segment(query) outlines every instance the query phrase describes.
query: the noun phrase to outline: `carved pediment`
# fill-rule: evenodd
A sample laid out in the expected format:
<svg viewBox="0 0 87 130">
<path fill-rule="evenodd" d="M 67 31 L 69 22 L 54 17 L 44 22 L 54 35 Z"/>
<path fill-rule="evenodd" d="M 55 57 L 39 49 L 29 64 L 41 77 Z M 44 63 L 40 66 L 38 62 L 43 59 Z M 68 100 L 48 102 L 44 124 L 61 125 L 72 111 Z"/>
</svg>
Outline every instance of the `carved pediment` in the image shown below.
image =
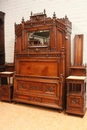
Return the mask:
<svg viewBox="0 0 87 130">
<path fill-rule="evenodd" d="M 43 14 L 43 12 L 39 13 L 32 14 L 34 13 L 31 12 L 30 20 L 32 21 L 32 22 L 41 20 L 45 20 L 46 16 L 47 17 L 45 9 Z"/>
</svg>

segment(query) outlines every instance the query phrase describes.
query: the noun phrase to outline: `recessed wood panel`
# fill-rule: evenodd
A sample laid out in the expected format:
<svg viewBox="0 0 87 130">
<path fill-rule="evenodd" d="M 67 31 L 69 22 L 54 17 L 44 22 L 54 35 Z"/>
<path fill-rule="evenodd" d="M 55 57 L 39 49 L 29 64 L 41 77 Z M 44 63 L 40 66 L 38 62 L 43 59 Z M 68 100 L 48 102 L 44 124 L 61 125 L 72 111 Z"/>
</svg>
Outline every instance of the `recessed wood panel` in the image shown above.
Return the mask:
<svg viewBox="0 0 87 130">
<path fill-rule="evenodd" d="M 79 34 L 81 35 L 75 35 L 74 43 L 75 41 L 74 46 L 74 64 L 77 65 L 81 66 L 83 63 L 83 34 Z"/>
<path fill-rule="evenodd" d="M 58 66 L 57 62 L 49 61 L 51 62 L 37 61 L 30 61 L 32 62 L 26 61 L 21 61 L 19 65 L 19 73 L 23 75 L 30 75 L 45 76 L 57 76 L 57 72 L 59 71 L 55 71 L 58 69 L 57 65 Z"/>
<path fill-rule="evenodd" d="M 56 40 L 57 44 L 56 47 L 57 45 L 57 49 L 58 51 L 63 49 L 62 48 L 62 47 L 64 43 L 63 38 L 63 32 L 61 30 L 57 30 L 57 35 L 56 39 L 57 41 Z"/>
</svg>

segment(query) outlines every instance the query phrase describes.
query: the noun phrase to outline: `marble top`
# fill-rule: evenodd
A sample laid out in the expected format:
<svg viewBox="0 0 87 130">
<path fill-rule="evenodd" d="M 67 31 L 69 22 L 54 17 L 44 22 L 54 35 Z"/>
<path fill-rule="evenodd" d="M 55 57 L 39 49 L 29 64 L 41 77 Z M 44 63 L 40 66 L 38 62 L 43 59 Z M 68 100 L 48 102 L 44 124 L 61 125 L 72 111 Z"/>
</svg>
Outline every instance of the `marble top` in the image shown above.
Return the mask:
<svg viewBox="0 0 87 130">
<path fill-rule="evenodd" d="M 15 72 L 6 71 L 2 71 L 4 72 L 0 72 L 0 74 L 13 74 Z"/>
<path fill-rule="evenodd" d="M 86 76 L 69 76 L 65 79 L 74 79 L 81 80 L 85 80 L 86 78 Z"/>
</svg>

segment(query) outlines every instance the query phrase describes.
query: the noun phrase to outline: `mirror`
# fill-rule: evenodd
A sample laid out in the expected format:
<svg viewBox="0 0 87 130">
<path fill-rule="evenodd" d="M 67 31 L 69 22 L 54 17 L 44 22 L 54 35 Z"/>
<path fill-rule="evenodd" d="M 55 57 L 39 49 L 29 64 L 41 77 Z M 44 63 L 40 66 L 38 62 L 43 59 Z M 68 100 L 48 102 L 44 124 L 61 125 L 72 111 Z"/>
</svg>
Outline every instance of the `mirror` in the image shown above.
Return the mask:
<svg viewBox="0 0 87 130">
<path fill-rule="evenodd" d="M 48 30 L 39 30 L 41 31 L 36 31 L 29 33 L 29 38 L 28 36 L 29 40 L 28 38 L 29 43 L 28 41 L 30 47 L 39 46 L 49 46 L 50 36 L 50 31 Z"/>
</svg>

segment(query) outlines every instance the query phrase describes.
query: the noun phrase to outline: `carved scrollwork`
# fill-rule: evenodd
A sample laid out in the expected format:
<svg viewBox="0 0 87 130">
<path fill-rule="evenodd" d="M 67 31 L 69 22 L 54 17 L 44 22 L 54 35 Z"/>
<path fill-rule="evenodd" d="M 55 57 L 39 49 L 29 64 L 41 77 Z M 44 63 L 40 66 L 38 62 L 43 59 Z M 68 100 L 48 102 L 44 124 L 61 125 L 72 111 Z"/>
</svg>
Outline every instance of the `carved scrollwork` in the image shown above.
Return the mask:
<svg viewBox="0 0 87 130">
<path fill-rule="evenodd" d="M 54 92 L 55 88 L 54 90 L 55 86 L 53 86 L 49 87 L 51 86 L 46 86 L 46 92 Z"/>
<path fill-rule="evenodd" d="M 31 85 L 30 88 L 30 90 L 33 90 L 42 91 L 42 86 L 35 86 Z"/>
<path fill-rule="evenodd" d="M 26 87 L 26 85 L 25 84 L 21 84 L 20 87 L 20 88 L 25 89 Z"/>
<path fill-rule="evenodd" d="M 62 55 L 60 54 L 20 54 L 22 55 L 18 54 L 17 55 L 16 57 L 18 58 L 25 57 L 60 57 Z"/>
<path fill-rule="evenodd" d="M 43 100 L 41 98 L 37 97 L 35 97 L 29 96 L 29 101 L 41 102 Z"/>
<path fill-rule="evenodd" d="M 78 104 L 79 106 L 79 99 L 75 98 L 73 98 L 71 102 L 73 104 Z"/>
<path fill-rule="evenodd" d="M 63 74 L 60 74 L 59 81 L 62 82 L 63 82 Z"/>
<path fill-rule="evenodd" d="M 34 14 L 31 12 L 31 14 L 30 18 L 31 22 L 37 21 L 40 20 L 45 20 L 46 16 L 47 17 L 45 9 L 43 14 L 43 12 Z"/>
</svg>

